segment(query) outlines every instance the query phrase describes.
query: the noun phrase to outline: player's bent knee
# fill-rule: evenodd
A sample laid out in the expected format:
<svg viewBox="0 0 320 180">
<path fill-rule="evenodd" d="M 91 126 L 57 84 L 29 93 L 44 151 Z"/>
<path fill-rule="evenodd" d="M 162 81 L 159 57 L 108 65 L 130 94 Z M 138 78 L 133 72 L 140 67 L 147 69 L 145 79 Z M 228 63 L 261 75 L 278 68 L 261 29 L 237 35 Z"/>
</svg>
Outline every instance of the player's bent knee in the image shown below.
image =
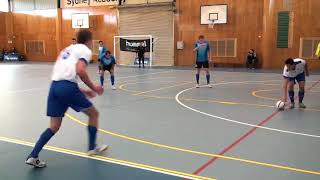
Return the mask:
<svg viewBox="0 0 320 180">
<path fill-rule="evenodd" d="M 61 124 L 52 124 L 51 123 L 50 128 L 54 133 L 58 132 L 61 126 Z"/>
<path fill-rule="evenodd" d="M 85 115 L 86 113 L 88 115 L 90 119 L 97 119 L 99 117 L 99 113 L 93 105 L 92 107 L 91 107 L 85 111 Z"/>
</svg>

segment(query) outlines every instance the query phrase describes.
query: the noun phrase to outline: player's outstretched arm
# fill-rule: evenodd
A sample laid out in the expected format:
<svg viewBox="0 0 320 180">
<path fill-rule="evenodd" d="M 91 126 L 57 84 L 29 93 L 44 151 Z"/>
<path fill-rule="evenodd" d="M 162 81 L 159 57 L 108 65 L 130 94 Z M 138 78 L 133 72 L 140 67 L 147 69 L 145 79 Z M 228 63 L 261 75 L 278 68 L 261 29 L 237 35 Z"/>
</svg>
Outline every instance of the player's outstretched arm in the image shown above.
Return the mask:
<svg viewBox="0 0 320 180">
<path fill-rule="evenodd" d="M 83 94 L 88 98 L 92 98 L 96 97 L 96 93 L 94 91 L 86 89 L 81 89 L 83 88 L 80 89 Z"/>
<path fill-rule="evenodd" d="M 77 62 L 76 70 L 77 74 L 80 78 L 88 87 L 99 95 L 102 95 L 103 91 L 103 88 L 101 86 L 97 86 L 93 84 L 88 75 L 86 70 L 87 66 L 87 64 L 81 60 L 79 60 L 78 64 Z"/>
<path fill-rule="evenodd" d="M 283 102 L 287 102 L 288 92 L 288 88 L 289 80 L 286 78 L 284 78 L 283 85 Z"/>
<path fill-rule="evenodd" d="M 306 76 L 309 76 L 310 75 L 309 72 L 308 64 L 306 62 L 305 67 L 305 72 Z"/>
</svg>

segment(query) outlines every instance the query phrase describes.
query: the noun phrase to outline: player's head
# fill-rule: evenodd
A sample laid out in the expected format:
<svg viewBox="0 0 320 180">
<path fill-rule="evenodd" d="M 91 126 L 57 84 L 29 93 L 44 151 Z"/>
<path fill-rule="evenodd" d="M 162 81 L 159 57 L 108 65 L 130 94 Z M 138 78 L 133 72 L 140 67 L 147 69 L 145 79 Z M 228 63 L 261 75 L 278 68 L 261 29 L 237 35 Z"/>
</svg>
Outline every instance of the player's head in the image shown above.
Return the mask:
<svg viewBox="0 0 320 180">
<path fill-rule="evenodd" d="M 199 39 L 199 41 L 203 42 L 205 39 L 204 35 L 200 35 L 198 39 Z"/>
<path fill-rule="evenodd" d="M 92 42 L 92 33 L 88 30 L 82 30 L 78 32 L 77 35 L 77 43 L 82 44 L 86 44 L 84 45 L 90 46 Z"/>
<path fill-rule="evenodd" d="M 100 40 L 99 43 L 100 46 L 103 46 L 103 41 Z"/>
<path fill-rule="evenodd" d="M 295 69 L 295 67 L 294 60 L 292 58 L 288 58 L 287 60 L 286 58 L 285 64 L 288 70 L 291 71 Z"/>
<path fill-rule="evenodd" d="M 76 44 L 77 42 L 75 38 L 72 38 L 72 44 Z"/>
<path fill-rule="evenodd" d="M 108 59 L 111 55 L 111 52 L 110 51 L 106 51 L 105 55 Z"/>
</svg>

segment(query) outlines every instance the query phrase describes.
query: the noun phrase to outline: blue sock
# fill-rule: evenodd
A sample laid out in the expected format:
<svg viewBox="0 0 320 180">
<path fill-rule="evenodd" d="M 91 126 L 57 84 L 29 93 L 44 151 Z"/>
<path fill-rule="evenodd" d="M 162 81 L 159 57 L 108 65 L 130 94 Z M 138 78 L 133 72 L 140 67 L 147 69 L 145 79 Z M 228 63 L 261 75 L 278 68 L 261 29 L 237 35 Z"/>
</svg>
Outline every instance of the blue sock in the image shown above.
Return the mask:
<svg viewBox="0 0 320 180">
<path fill-rule="evenodd" d="M 104 76 L 100 76 L 100 83 L 102 87 L 104 84 Z"/>
<path fill-rule="evenodd" d="M 288 92 L 291 103 L 294 103 L 294 93 L 295 95 L 294 91 L 289 90 Z"/>
<path fill-rule="evenodd" d="M 302 103 L 304 98 L 305 92 L 303 91 L 299 91 L 299 102 Z"/>
<path fill-rule="evenodd" d="M 47 128 L 41 135 L 39 139 L 34 147 L 33 151 L 31 152 L 30 157 L 37 158 L 38 158 L 38 156 L 40 152 L 44 146 L 51 138 L 55 133 L 49 128 Z"/>
<path fill-rule="evenodd" d="M 197 84 L 199 84 L 200 74 L 196 74 L 196 78 Z"/>
<path fill-rule="evenodd" d="M 206 74 L 207 84 L 210 84 L 210 74 L 207 74 L 207 76 Z"/>
<path fill-rule="evenodd" d="M 111 75 L 110 78 L 112 86 L 114 85 L 115 79 L 114 75 Z"/>
<path fill-rule="evenodd" d="M 88 125 L 90 126 L 88 126 L 89 142 L 89 150 L 91 150 L 95 149 L 96 145 L 96 142 L 97 128 L 93 126 Z"/>
</svg>

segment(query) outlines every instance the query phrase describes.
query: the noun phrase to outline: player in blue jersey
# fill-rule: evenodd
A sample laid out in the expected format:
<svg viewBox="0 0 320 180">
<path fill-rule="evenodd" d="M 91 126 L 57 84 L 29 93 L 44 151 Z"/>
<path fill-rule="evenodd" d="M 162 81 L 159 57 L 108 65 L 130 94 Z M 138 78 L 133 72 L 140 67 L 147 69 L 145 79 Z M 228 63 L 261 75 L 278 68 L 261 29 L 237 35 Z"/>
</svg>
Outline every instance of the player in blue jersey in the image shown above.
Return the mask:
<svg viewBox="0 0 320 180">
<path fill-rule="evenodd" d="M 201 87 L 199 86 L 200 72 L 202 68 L 205 70 L 206 74 L 207 86 L 211 88 L 213 87 L 210 84 L 210 77 L 209 66 L 209 62 L 211 62 L 211 55 L 209 42 L 205 40 L 204 36 L 200 34 L 199 39 L 195 44 L 194 46 L 194 50 L 196 53 L 196 66 L 197 70 L 196 77 L 197 85 L 196 83 L 196 88 L 197 88 Z"/>
<path fill-rule="evenodd" d="M 116 64 L 116 61 L 113 55 L 112 56 L 110 51 L 106 51 L 106 53 L 102 58 L 101 56 L 99 68 L 100 78 L 100 83 L 103 88 L 104 82 L 104 73 L 105 71 L 109 71 L 110 75 L 111 84 L 111 88 L 114 90 L 116 90 L 116 87 L 114 86 L 115 80 L 114 72 L 114 68 Z"/>
</svg>

